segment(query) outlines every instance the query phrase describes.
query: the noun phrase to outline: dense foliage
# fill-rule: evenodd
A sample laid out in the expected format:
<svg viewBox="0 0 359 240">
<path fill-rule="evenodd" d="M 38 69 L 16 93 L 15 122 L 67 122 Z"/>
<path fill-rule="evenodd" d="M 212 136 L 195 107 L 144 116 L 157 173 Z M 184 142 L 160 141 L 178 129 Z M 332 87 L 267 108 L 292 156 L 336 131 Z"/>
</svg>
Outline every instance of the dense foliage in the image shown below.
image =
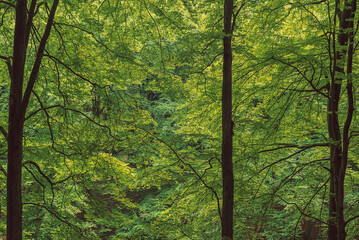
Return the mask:
<svg viewBox="0 0 359 240">
<path fill-rule="evenodd" d="M 25 114 L 22 141 L 22 239 L 221 239 L 222 195 L 222 112 L 223 38 L 230 37 L 223 32 L 224 1 L 192 0 L 140 0 L 136 1 L 106 0 L 80 1 L 62 0 L 58 6 Z M 358 118 L 355 109 L 357 85 L 357 26 L 356 1 L 243 0 L 234 2 L 232 44 L 233 63 L 232 70 L 233 171 L 234 175 L 234 239 L 355 239 L 359 238 L 358 209 L 359 185 Z M 6 235 L 8 154 L 11 104 L 11 87 L 13 83 L 14 41 L 17 23 L 18 0 L 0 1 L 0 58 L 1 62 L 0 89 L 0 237 Z M 39 2 L 27 1 L 27 17 L 33 14 L 24 68 L 24 79 L 30 79 L 54 1 Z M 26 92 L 26 80 L 21 95 Z"/>
</svg>

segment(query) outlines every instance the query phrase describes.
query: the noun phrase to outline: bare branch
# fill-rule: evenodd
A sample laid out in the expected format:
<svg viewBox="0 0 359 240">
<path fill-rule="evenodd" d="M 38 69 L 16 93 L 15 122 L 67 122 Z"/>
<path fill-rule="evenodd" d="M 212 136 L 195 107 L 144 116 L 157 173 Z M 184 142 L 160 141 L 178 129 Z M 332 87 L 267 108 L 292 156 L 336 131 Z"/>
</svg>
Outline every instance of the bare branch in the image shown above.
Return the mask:
<svg viewBox="0 0 359 240">
<path fill-rule="evenodd" d="M 42 2 L 38 4 L 37 3 L 36 9 L 34 15 L 35 16 L 39 11 L 41 6 L 43 5 L 47 6 L 45 7 L 48 8 L 47 2 L 45 1 L 43 2 Z"/>
</svg>

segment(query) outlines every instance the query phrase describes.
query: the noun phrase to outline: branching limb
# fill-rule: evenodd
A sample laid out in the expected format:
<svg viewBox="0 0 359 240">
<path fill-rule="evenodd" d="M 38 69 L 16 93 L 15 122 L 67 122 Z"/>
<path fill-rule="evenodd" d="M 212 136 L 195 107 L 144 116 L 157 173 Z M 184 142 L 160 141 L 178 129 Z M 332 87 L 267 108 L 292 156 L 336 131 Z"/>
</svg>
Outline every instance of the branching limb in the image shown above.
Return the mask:
<svg viewBox="0 0 359 240">
<path fill-rule="evenodd" d="M 10 56 L 8 57 L 4 56 L 0 56 L 0 59 L 6 60 L 6 64 L 8 68 L 8 71 L 11 79 L 12 68 L 12 64 L 11 61 L 12 57 Z"/>
<path fill-rule="evenodd" d="M 279 62 L 292 68 L 302 76 L 309 84 L 314 91 L 327 98 L 328 98 L 328 95 L 327 95 L 320 90 L 315 86 L 314 85 L 311 79 L 308 78 L 303 71 L 302 71 L 297 67 L 292 64 L 277 58 L 273 57 L 272 58 L 272 59 Z"/>
<path fill-rule="evenodd" d="M 315 5 L 316 4 L 320 4 L 324 2 L 327 2 L 329 0 L 320 0 L 322 1 L 317 1 L 309 3 L 310 4 Z"/>
<path fill-rule="evenodd" d="M 58 107 L 63 107 L 60 105 L 52 105 L 54 106 L 45 107 L 41 108 L 37 110 L 36 110 L 28 115 L 25 119 L 25 121 L 32 117 L 41 111 L 42 111 Z"/>
<path fill-rule="evenodd" d="M 8 140 L 8 134 L 6 130 L 1 126 L 0 125 L 0 130 L 1 132 L 4 136 L 6 140 L 7 142 Z"/>
<path fill-rule="evenodd" d="M 35 9 L 37 0 L 32 0 L 31 3 L 30 8 L 28 14 L 26 26 L 25 30 L 26 30 L 24 34 L 25 34 L 25 37 L 26 41 L 25 46 L 28 46 L 29 37 L 30 35 L 31 29 L 33 25 L 33 21 Z"/>
<path fill-rule="evenodd" d="M 280 159 L 262 168 L 258 173 L 260 173 L 266 169 L 271 167 L 279 163 L 289 159 L 297 155 L 306 150 L 312 148 L 310 147 L 315 147 L 313 146 L 309 146 L 305 148 L 300 148 L 300 150 L 286 157 Z M 322 146 L 324 145 L 320 145 L 318 146 Z"/>
<path fill-rule="evenodd" d="M 43 189 L 45 188 L 45 186 L 35 175 L 26 165 L 26 163 L 21 164 L 23 165 L 23 166 L 30 174 L 37 183 L 40 184 Z"/>
<path fill-rule="evenodd" d="M 231 33 L 233 34 L 237 18 L 238 15 L 245 5 L 246 3 L 246 1 L 244 0 L 239 8 L 236 13 L 233 13 L 233 20 L 231 28 Z"/>
<path fill-rule="evenodd" d="M 21 164 L 24 166 L 24 167 L 29 164 L 34 166 L 41 176 L 45 178 L 48 183 L 52 186 L 54 186 L 63 183 L 71 178 L 78 176 L 80 176 L 87 173 L 87 171 L 83 173 L 79 174 L 72 174 L 63 179 L 56 182 L 53 182 L 41 169 L 39 165 L 35 162 L 30 160 L 31 161 L 26 161 Z M 41 182 L 38 181 L 40 185 L 41 184 L 42 186 Z"/>
<path fill-rule="evenodd" d="M 69 66 L 63 62 L 59 59 L 53 56 L 48 54 L 45 54 L 43 55 L 49 58 L 55 62 L 58 63 L 63 66 L 73 74 L 83 80 L 89 83 L 94 86 L 99 88 L 102 89 L 108 86 L 101 86 L 96 83 L 91 82 L 90 80 L 81 75 L 76 72 Z"/>
<path fill-rule="evenodd" d="M 88 34 L 91 35 L 94 40 L 103 47 L 110 53 L 115 55 L 116 57 L 125 59 L 131 62 L 132 63 L 136 64 L 133 58 L 124 55 L 120 55 L 111 49 L 105 44 L 98 39 L 93 32 L 92 32 L 81 27 L 66 23 L 60 23 L 56 22 L 55 24 L 59 26 L 65 26 L 73 28 L 79 30 Z"/>
<path fill-rule="evenodd" d="M 171 150 L 171 151 L 175 156 L 183 165 L 188 166 L 191 170 L 196 176 L 199 181 L 201 181 L 202 184 L 213 193 L 217 201 L 217 206 L 220 218 L 222 218 L 219 196 L 218 195 L 214 188 L 210 186 L 206 183 L 202 177 L 194 168 L 191 164 L 187 163 L 184 159 L 180 157 L 176 150 L 170 145 L 163 140 L 159 138 L 147 130 L 143 128 L 137 126 L 133 124 L 132 124 L 134 127 L 139 129 L 145 132 L 150 135 L 155 139 L 164 145 Z"/>
<path fill-rule="evenodd" d="M 350 133 L 349 140 L 351 140 L 351 138 L 359 136 L 359 131 L 351 131 Z"/>
<path fill-rule="evenodd" d="M 97 122 L 93 119 L 88 116 L 84 113 L 78 110 L 70 108 L 65 108 L 64 106 L 64 109 L 75 112 L 83 116 L 88 120 L 94 124 L 102 128 L 104 128 L 108 130 L 108 134 L 117 141 L 123 141 L 126 139 L 121 139 L 113 135 L 111 128 L 106 125 L 101 124 Z"/>
<path fill-rule="evenodd" d="M 75 154 L 68 154 L 63 151 L 60 150 L 55 147 L 55 139 L 52 128 L 50 121 L 50 117 L 51 118 L 48 112 L 37 93 L 34 90 L 33 92 L 34 96 L 35 96 L 39 103 L 41 107 L 41 110 L 43 110 L 46 116 L 46 120 L 50 134 L 51 141 L 52 145 L 52 149 L 58 153 L 62 154 L 63 155 L 68 156 L 68 157 L 73 155 Z"/>
<path fill-rule="evenodd" d="M 25 116 L 26 111 L 35 82 L 36 79 L 38 74 L 41 62 L 44 55 L 45 46 L 51 31 L 51 27 L 52 27 L 55 15 L 56 10 L 59 2 L 59 0 L 54 0 L 48 19 L 43 36 L 42 37 L 40 43 L 35 60 L 29 79 L 27 85 L 23 98 L 22 105 L 22 112 Z"/>
<path fill-rule="evenodd" d="M 288 89 L 281 88 L 279 89 L 286 90 L 297 92 L 316 92 L 316 90 L 312 89 L 294 89 L 286 88 Z M 317 89 L 320 91 L 325 89 L 328 87 L 325 85 L 319 88 Z"/>
<path fill-rule="evenodd" d="M 34 166 L 41 176 L 46 179 L 46 180 L 52 187 L 54 184 L 48 176 L 42 171 L 40 167 L 36 162 L 29 160 L 30 161 L 26 161 L 21 164 L 24 166 L 25 166 L 29 164 Z"/>
<path fill-rule="evenodd" d="M 350 222 L 358 218 L 359 218 L 359 215 L 357 215 L 353 217 L 348 219 L 349 220 L 345 221 L 345 225 L 346 225 Z"/>
<path fill-rule="evenodd" d="M 274 145 L 278 145 L 278 147 L 270 149 L 263 150 L 258 153 L 262 153 L 267 152 L 274 151 L 282 149 L 291 148 L 295 148 L 303 150 L 306 150 L 315 147 L 324 147 L 329 146 L 329 143 L 318 143 L 306 145 L 301 145 L 284 143 L 279 143 Z"/>
<path fill-rule="evenodd" d="M 0 171 L 4 173 L 3 174 L 7 177 L 7 173 L 3 166 L 1 164 L 0 166 Z"/>
<path fill-rule="evenodd" d="M 27 161 L 22 164 L 22 165 L 32 176 L 36 181 L 37 182 L 42 186 L 43 190 L 43 198 L 45 203 L 45 186 L 26 165 L 30 164 L 33 165 L 43 178 L 47 179 L 46 180 L 50 185 L 51 192 L 52 196 L 51 205 L 52 205 L 55 198 L 54 187 L 53 189 L 53 184 L 50 178 L 44 173 L 43 172 L 40 167 L 36 162 L 32 161 Z"/>
<path fill-rule="evenodd" d="M 24 202 L 23 205 L 30 205 L 39 207 L 44 209 L 60 221 L 65 224 L 75 229 L 76 229 L 77 232 L 81 234 L 82 237 L 84 237 L 84 239 L 90 239 L 83 234 L 83 230 L 79 227 L 69 222 L 63 218 L 57 213 L 56 212 L 45 205 L 40 204 L 36 203 L 28 202 Z"/>
<path fill-rule="evenodd" d="M 6 1 L 0 1 L 0 4 L 5 4 L 15 9 L 16 7 L 13 3 Z"/>
<path fill-rule="evenodd" d="M 328 178 L 324 184 L 317 189 L 317 190 L 313 195 L 306 205 L 303 211 L 297 204 L 293 202 L 289 202 L 285 200 L 285 199 L 278 195 L 275 196 L 277 197 L 283 201 L 285 203 L 289 205 L 294 205 L 301 214 L 302 215 L 317 221 L 323 224 L 328 225 L 328 223 L 321 220 L 321 219 L 314 217 L 309 214 L 305 213 L 306 208 L 310 205 L 309 204 L 319 192 L 329 181 L 330 179 Z"/>
<path fill-rule="evenodd" d="M 84 117 L 91 122 L 99 127 L 107 129 L 109 135 L 117 141 L 124 141 L 124 139 L 121 139 L 113 135 L 111 128 L 106 125 L 101 124 L 96 121 L 84 113 L 79 110 L 70 108 L 60 105 L 55 105 L 47 107 L 44 107 L 40 100 L 39 96 L 38 98 L 39 103 L 40 101 L 41 108 L 33 112 L 26 117 L 25 120 L 29 120 L 28 119 L 36 114 L 41 111 L 45 111 L 45 114 L 49 114 L 47 112 L 48 109 L 57 108 L 59 108 L 77 113 Z M 34 94 L 36 97 L 35 93 Z M 62 154 L 64 154 L 63 152 Z"/>
<path fill-rule="evenodd" d="M 38 4 L 37 3 L 36 9 L 34 15 L 35 16 L 39 11 L 41 6 L 43 5 L 47 6 L 45 7 L 48 8 L 47 2 L 45 1 L 42 2 Z"/>
</svg>

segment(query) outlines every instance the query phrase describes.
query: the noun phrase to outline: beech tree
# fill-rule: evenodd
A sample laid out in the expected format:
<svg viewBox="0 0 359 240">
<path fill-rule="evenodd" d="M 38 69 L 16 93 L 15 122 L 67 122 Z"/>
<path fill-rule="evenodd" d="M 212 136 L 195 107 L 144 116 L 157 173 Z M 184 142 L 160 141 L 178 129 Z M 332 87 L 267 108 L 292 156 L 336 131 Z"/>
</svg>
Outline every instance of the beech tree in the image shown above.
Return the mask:
<svg viewBox="0 0 359 240">
<path fill-rule="evenodd" d="M 22 240 L 22 160 L 23 130 L 26 111 L 44 53 L 45 47 L 50 33 L 59 0 L 54 0 L 48 18 L 46 27 L 40 42 L 31 72 L 27 81 L 24 80 L 25 72 L 25 64 L 30 34 L 33 26 L 33 21 L 36 12 L 39 6 L 36 0 L 32 0 L 28 10 L 27 0 L 18 0 L 16 3 L 16 17 L 14 35 L 13 56 L 8 58 L 7 62 L 10 72 L 11 81 L 9 105 L 9 125 L 7 134 L 8 148 L 7 189 L 7 239 L 12 240 Z M 24 82 L 26 84 L 24 89 Z"/>
<path fill-rule="evenodd" d="M 270 0 L 258 1 L 156 0 L 126 1 L 110 0 L 82 1 L 45 1 L 0 1 L 1 21 L 1 57 L 10 72 L 1 69 L 0 105 L 9 115 L 0 114 L 2 138 L 1 151 L 8 154 L 7 165 L 0 157 L 0 180 L 7 178 L 7 212 L 0 208 L 0 231 L 5 231 L 5 213 L 8 239 L 34 238 L 145 239 L 159 238 L 182 239 L 336 239 L 357 239 L 359 169 L 358 164 L 359 152 L 354 148 L 358 141 L 358 119 L 354 108 L 358 57 L 356 53 L 357 14 L 355 0 L 294 1 Z M 16 11 L 15 25 L 9 24 L 14 17 L 10 10 Z M 0 193 L 5 189 L 4 181 L 0 181 Z M 0 204 L 5 201 L 5 194 L 0 194 Z M 10 90 L 5 84 L 10 75 Z"/>
<path fill-rule="evenodd" d="M 257 151 L 265 155 L 277 151 L 279 159 L 275 159 L 260 169 L 259 173 L 272 169 L 275 176 L 274 180 L 281 178 L 280 182 L 270 195 L 286 205 L 294 204 L 301 216 L 327 228 L 327 239 L 345 239 L 351 222 L 357 218 L 356 214 L 344 211 L 350 190 L 345 189 L 352 184 L 349 180 L 356 166 L 355 157 L 355 151 L 349 144 L 355 140 L 356 132 L 352 126 L 352 121 L 356 120 L 354 111 L 355 93 L 355 80 L 354 82 L 356 59 L 355 55 L 356 1 L 280 2 L 273 1 L 264 3 L 263 8 L 268 10 L 266 17 L 266 26 L 272 26 L 272 30 L 268 30 L 278 41 L 267 37 L 268 48 L 273 48 L 264 54 L 256 53 L 261 58 L 257 60 L 258 70 L 263 67 L 272 73 L 267 76 L 280 86 L 274 86 L 268 83 L 260 94 L 267 96 L 271 95 L 273 100 L 266 99 L 267 104 L 258 102 L 268 115 L 268 122 L 271 127 L 263 141 L 268 143 L 267 147 Z M 277 192 L 283 187 L 298 173 L 298 167 L 289 168 L 288 163 L 293 162 L 298 166 L 305 152 L 316 157 L 314 161 L 305 163 L 313 169 L 317 169 L 315 165 L 321 166 L 315 173 L 322 177 L 311 197 L 301 208 L 296 199 L 284 198 Z M 321 207 L 327 206 L 328 216 L 322 216 L 317 213 L 307 213 L 308 209 L 321 194 L 326 195 L 326 200 L 319 201 Z M 308 130 L 305 123 L 300 128 L 301 122 L 289 116 L 297 113 L 311 123 Z M 282 179 L 279 167 L 283 161 L 287 168 L 292 172 Z M 308 116 L 303 112 L 316 107 L 319 118 Z M 287 9 L 285 14 L 281 17 L 271 14 L 272 9 Z M 305 24 L 300 29 L 294 25 L 301 23 Z M 311 102 L 306 109 L 304 99 Z M 262 92 L 265 88 L 275 92 Z M 301 156 L 296 162 L 294 156 Z M 298 147 L 298 151 L 288 150 Z M 311 179 L 311 175 L 306 175 L 306 179 Z M 289 125 L 295 122 L 294 129 Z M 271 65 L 272 71 L 266 67 Z M 328 192 L 325 191 L 328 184 Z M 295 128 L 297 132 L 292 133 Z M 350 171 L 348 176 L 348 165 Z M 260 43 L 266 45 L 264 41 Z M 286 155 L 284 149 L 288 151 Z"/>
<path fill-rule="evenodd" d="M 354 106 L 353 81 L 353 73 L 354 37 L 355 33 L 354 22 L 356 11 L 356 0 L 346 0 L 344 1 L 336 1 L 333 26 L 332 56 L 330 62 L 332 67 L 331 69 L 330 82 L 328 85 L 328 116 L 327 120 L 330 149 L 330 182 L 329 205 L 329 216 L 328 239 L 333 240 L 335 239 L 342 240 L 346 239 L 346 231 L 345 229 L 347 222 L 344 215 L 344 199 L 345 193 L 344 189 L 346 172 L 348 161 L 349 147 L 351 135 L 351 123 L 353 118 Z M 339 103 L 341 99 L 341 89 L 346 81 L 346 97 L 347 105 L 346 118 L 341 124 L 338 116 L 339 112 Z M 332 43 L 329 39 L 328 44 Z"/>
<path fill-rule="evenodd" d="M 233 0 L 226 0 L 224 4 L 224 31 L 223 44 L 224 48 L 223 59 L 223 76 L 222 99 L 222 179 L 223 183 L 222 206 L 222 239 L 233 239 L 233 200 L 234 188 L 233 165 L 232 159 L 233 145 L 233 125 L 234 123 L 232 119 L 232 54 L 231 43 L 233 31 L 232 21 L 233 9 Z"/>
</svg>

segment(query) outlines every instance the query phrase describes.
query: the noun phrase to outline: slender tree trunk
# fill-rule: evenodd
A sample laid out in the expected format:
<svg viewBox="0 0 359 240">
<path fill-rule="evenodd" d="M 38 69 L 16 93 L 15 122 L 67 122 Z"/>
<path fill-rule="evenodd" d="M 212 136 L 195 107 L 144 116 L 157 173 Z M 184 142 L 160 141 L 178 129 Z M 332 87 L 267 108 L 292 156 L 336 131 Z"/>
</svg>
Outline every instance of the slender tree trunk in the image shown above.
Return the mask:
<svg viewBox="0 0 359 240">
<path fill-rule="evenodd" d="M 222 99 L 222 170 L 223 192 L 222 215 L 222 239 L 233 239 L 233 194 L 234 189 L 233 166 L 232 160 L 233 142 L 233 132 L 232 109 L 232 55 L 231 44 L 232 24 L 233 0 L 225 0 L 224 11 L 224 32 L 226 35 L 223 39 L 224 52 L 223 63 L 223 76 Z"/>
<path fill-rule="evenodd" d="M 354 25 L 353 21 L 356 10 L 356 0 L 345 0 L 343 11 L 339 11 L 340 1 L 336 0 L 336 10 L 339 20 L 339 33 L 337 37 L 338 48 L 335 52 L 334 61 L 334 67 L 330 85 L 328 104 L 328 115 L 327 120 L 330 143 L 330 168 L 331 172 L 329 204 L 329 213 L 328 240 L 342 240 L 346 239 L 344 211 L 344 183 L 347 165 L 349 145 L 349 131 L 354 109 L 353 104 L 352 65 L 353 55 Z M 343 129 L 341 137 L 340 125 L 338 117 L 338 109 L 342 82 L 346 76 L 347 82 L 347 92 L 348 104 L 347 117 Z M 345 72 L 345 64 L 346 66 L 346 75 Z M 345 57 L 348 60 L 345 62 Z"/>
<path fill-rule="evenodd" d="M 18 0 L 16 7 L 16 18 L 13 51 L 13 63 L 12 67 L 10 92 L 9 109 L 8 145 L 8 164 L 7 187 L 7 240 L 22 240 L 22 194 L 21 190 L 22 164 L 22 143 L 23 131 L 24 117 L 22 113 L 22 94 L 24 75 L 24 68 L 26 53 L 26 38 L 25 34 L 27 4 L 27 0 Z"/>
<path fill-rule="evenodd" d="M 22 185 L 23 134 L 24 121 L 26 111 L 39 69 L 46 43 L 50 33 L 59 0 L 54 0 L 49 16 L 45 30 L 40 42 L 34 64 L 23 96 L 24 73 L 25 69 L 26 53 L 33 18 L 37 1 L 32 0 L 29 10 L 27 8 L 27 0 L 18 0 L 16 6 L 16 15 L 13 50 L 13 64 L 9 67 L 11 80 L 9 106 L 8 146 L 8 162 L 7 185 L 7 240 L 22 240 L 22 193 L 21 189 Z"/>
</svg>

